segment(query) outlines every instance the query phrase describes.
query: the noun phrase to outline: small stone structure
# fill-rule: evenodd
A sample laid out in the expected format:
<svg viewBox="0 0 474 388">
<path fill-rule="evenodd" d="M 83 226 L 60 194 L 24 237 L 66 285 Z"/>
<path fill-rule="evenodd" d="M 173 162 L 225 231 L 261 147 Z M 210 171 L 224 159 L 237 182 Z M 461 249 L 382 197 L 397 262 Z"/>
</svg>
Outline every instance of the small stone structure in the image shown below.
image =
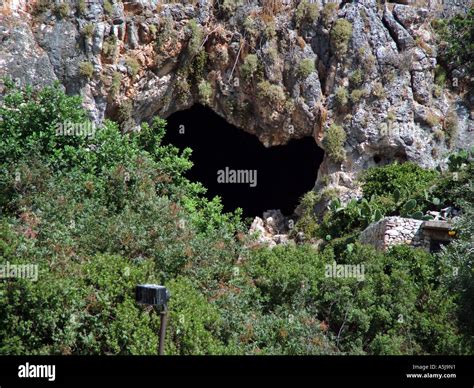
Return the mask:
<svg viewBox="0 0 474 388">
<path fill-rule="evenodd" d="M 407 218 L 397 217 L 386 217 L 379 221 L 368 226 L 361 234 L 359 238 L 361 242 L 375 246 L 378 250 L 385 250 L 394 245 L 405 244 L 426 249 L 430 251 L 434 251 L 438 250 L 441 244 L 451 242 L 451 237 L 449 234 L 451 227 L 449 223 L 445 221 L 425 221 Z"/>
</svg>

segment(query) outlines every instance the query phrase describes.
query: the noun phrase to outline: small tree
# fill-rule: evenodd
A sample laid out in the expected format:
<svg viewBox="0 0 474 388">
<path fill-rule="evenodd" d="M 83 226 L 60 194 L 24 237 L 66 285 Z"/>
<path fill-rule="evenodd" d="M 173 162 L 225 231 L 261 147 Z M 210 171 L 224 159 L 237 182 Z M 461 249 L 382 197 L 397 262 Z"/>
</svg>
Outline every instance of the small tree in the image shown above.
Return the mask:
<svg viewBox="0 0 474 388">
<path fill-rule="evenodd" d="M 333 123 L 326 131 L 323 143 L 325 147 L 325 150 L 328 154 L 329 158 L 333 161 L 337 163 L 341 163 L 345 160 L 346 156 L 344 148 L 344 145 L 347 137 L 346 133 L 342 127 Z"/>
</svg>

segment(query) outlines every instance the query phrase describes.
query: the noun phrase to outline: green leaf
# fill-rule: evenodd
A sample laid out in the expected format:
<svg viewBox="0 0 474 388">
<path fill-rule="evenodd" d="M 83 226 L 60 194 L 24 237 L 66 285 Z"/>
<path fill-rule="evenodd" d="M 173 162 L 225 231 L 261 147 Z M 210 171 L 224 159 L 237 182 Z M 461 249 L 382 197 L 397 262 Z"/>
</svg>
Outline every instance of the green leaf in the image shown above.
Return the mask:
<svg viewBox="0 0 474 388">
<path fill-rule="evenodd" d="M 378 209 L 376 209 L 374 215 L 374 221 L 376 222 L 382 219 L 383 217 L 383 216 L 382 212 Z"/>
<path fill-rule="evenodd" d="M 353 243 L 349 243 L 346 248 L 347 252 L 349 253 L 353 252 L 354 246 L 354 244 Z"/>
<path fill-rule="evenodd" d="M 404 214 L 408 214 L 412 212 L 415 208 L 417 204 L 417 201 L 414 199 L 412 199 L 405 203 L 405 204 L 403 208 L 403 212 Z"/>
<path fill-rule="evenodd" d="M 400 200 L 401 194 L 399 189 L 395 189 L 393 194 L 394 196 L 395 201 L 397 204 Z"/>
</svg>

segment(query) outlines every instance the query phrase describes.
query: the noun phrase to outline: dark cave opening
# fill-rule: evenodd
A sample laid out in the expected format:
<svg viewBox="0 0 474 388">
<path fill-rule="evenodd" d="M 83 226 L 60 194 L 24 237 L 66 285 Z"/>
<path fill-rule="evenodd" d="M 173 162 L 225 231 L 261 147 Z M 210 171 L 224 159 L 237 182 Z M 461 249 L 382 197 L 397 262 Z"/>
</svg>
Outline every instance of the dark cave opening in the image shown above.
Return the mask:
<svg viewBox="0 0 474 388">
<path fill-rule="evenodd" d="M 189 179 L 200 182 L 208 189 L 206 197 L 211 198 L 217 195 L 221 197 L 225 211 L 232 211 L 239 207 L 243 209 L 244 217 L 262 216 L 263 212 L 270 209 L 280 209 L 284 215 L 292 215 L 302 195 L 313 188 L 324 153 L 316 144 L 313 138 L 306 138 L 290 141 L 287 145 L 265 148 L 256 137 L 228 123 L 209 108 L 195 104 L 192 108 L 172 114 L 168 119 L 167 133 L 164 139 L 164 144 L 172 144 L 181 149 L 189 146 L 193 151 L 191 158 L 195 166 L 186 174 Z"/>
</svg>

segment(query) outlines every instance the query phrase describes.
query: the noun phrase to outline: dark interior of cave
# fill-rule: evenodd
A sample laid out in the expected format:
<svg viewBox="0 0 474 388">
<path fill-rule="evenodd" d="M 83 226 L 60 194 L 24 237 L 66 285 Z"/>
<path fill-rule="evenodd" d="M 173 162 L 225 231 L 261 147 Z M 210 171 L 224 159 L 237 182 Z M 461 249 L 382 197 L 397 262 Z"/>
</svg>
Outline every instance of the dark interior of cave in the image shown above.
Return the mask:
<svg viewBox="0 0 474 388">
<path fill-rule="evenodd" d="M 256 137 L 228 123 L 210 109 L 200 105 L 194 105 L 192 108 L 172 114 L 168 119 L 167 133 L 164 140 L 165 144 L 172 144 L 181 149 L 189 146 L 193 151 L 191 158 L 194 164 L 193 168 L 186 174 L 189 179 L 203 183 L 208 190 L 207 195 L 210 199 L 217 195 L 221 197 L 225 211 L 233 211 L 238 207 L 242 208 L 244 217 L 262 216 L 263 212 L 269 209 L 279 209 L 286 215 L 292 215 L 302 195 L 313 188 L 316 178 L 318 169 L 323 157 L 323 150 L 317 146 L 313 138 L 306 138 L 290 141 L 287 145 L 265 148 Z M 249 179 L 242 183 L 218 183 L 219 169 L 223 177 L 230 179 L 230 170 L 240 171 L 242 178 L 254 178 L 252 171 L 256 171 L 256 181 Z M 229 168 L 227 175 L 222 172 Z"/>
</svg>

